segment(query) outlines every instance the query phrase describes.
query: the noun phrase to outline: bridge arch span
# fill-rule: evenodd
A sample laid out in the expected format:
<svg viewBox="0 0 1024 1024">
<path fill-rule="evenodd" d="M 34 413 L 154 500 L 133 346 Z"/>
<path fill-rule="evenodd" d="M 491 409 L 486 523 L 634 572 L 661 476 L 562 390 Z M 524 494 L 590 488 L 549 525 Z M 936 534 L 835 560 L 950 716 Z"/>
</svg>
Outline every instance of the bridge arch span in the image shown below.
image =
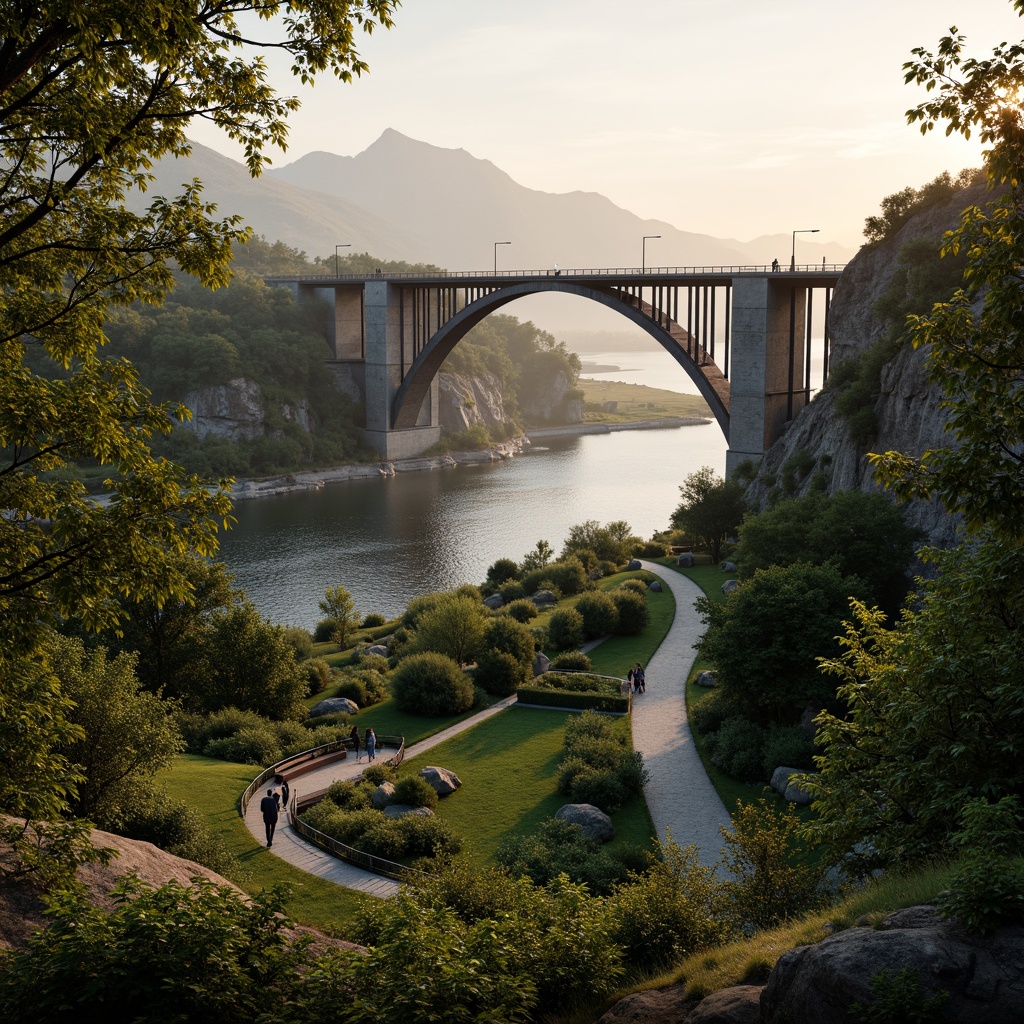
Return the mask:
<svg viewBox="0 0 1024 1024">
<path fill-rule="evenodd" d="M 470 330 L 489 315 L 517 298 L 547 292 L 568 294 L 598 302 L 628 318 L 647 332 L 673 357 L 695 384 L 712 411 L 728 443 L 730 432 L 729 382 L 709 355 L 683 327 L 638 298 L 625 295 L 616 289 L 553 279 L 542 281 L 520 282 L 503 287 L 476 300 L 462 309 L 436 331 L 411 365 L 393 399 L 390 418 L 392 429 L 407 429 L 415 426 L 420 409 L 434 379 L 448 355 Z"/>
</svg>

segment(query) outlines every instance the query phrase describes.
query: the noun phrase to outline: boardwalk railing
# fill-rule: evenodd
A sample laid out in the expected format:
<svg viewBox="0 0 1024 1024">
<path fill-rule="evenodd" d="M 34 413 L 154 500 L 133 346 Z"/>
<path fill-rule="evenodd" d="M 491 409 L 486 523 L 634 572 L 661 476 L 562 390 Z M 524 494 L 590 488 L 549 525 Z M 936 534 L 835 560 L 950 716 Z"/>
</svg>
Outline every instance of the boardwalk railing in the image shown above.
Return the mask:
<svg viewBox="0 0 1024 1024">
<path fill-rule="evenodd" d="M 343 738 L 290 756 L 264 769 L 248 786 L 240 798 L 240 810 L 243 818 L 247 812 L 248 804 L 254 794 L 260 790 L 266 782 L 277 776 L 285 776 L 290 769 L 303 765 L 308 765 L 318 759 L 342 750 L 347 751 L 354 748 L 350 739 Z M 394 746 L 397 750 L 392 757 L 385 759 L 382 763 L 396 767 L 403 762 L 405 750 L 405 741 L 403 736 L 382 736 L 377 739 L 378 749 L 382 750 L 387 746 Z"/>
<path fill-rule="evenodd" d="M 310 842 L 334 856 L 380 875 L 402 881 L 406 881 L 421 876 L 422 872 L 348 846 L 310 826 L 298 817 L 300 807 L 312 805 L 326 793 L 326 789 L 304 796 L 300 802 L 297 794 L 293 795 L 287 810 L 289 823 L 294 831 Z M 240 798 L 241 816 L 246 816 L 249 801 L 269 781 L 280 776 L 286 776 L 290 769 L 307 765 L 318 758 L 324 758 L 339 751 L 352 749 L 351 740 L 342 739 L 297 753 L 264 769 L 249 785 Z M 385 736 L 377 738 L 377 750 L 383 750 L 388 747 L 395 747 L 395 753 L 381 762 L 395 768 L 403 762 L 405 751 L 405 740 L 403 736 Z"/>
</svg>

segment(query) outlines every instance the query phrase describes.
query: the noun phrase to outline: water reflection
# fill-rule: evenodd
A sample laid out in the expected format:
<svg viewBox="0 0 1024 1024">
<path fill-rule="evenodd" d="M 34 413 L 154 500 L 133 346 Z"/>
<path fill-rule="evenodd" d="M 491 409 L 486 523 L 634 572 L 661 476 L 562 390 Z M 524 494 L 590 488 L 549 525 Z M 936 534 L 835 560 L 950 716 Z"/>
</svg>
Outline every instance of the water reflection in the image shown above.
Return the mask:
<svg viewBox="0 0 1024 1024">
<path fill-rule="evenodd" d="M 261 612 L 276 621 L 312 628 L 319 616 L 317 602 L 327 587 L 341 583 L 353 594 L 358 611 L 396 615 L 413 595 L 482 580 L 489 565 L 499 557 L 521 558 L 541 538 L 559 550 L 571 526 L 587 519 L 627 521 L 644 538 L 665 527 L 679 497 L 678 487 L 686 475 L 707 464 L 724 473 L 725 444 L 718 426 L 709 426 L 544 439 L 543 448 L 510 462 L 332 484 L 321 490 L 239 503 L 236 507 L 237 527 L 223 538 L 221 556 Z"/>
</svg>

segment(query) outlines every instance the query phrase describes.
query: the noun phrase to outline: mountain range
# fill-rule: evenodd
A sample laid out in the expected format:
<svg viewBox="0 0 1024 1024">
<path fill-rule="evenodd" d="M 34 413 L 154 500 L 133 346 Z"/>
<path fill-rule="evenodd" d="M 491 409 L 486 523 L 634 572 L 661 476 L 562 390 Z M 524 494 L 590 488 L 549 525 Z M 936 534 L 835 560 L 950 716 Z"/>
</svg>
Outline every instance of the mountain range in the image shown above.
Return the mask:
<svg viewBox="0 0 1024 1024">
<path fill-rule="evenodd" d="M 200 178 L 206 199 L 217 204 L 220 214 L 238 213 L 260 234 L 320 257 L 334 254 L 336 245 L 348 244 L 353 252 L 365 251 L 382 258 L 432 263 L 453 270 L 486 269 L 494 264 L 494 241 L 511 242 L 497 250 L 498 267 L 504 269 L 592 268 L 640 266 L 643 235 L 661 235 L 647 242 L 646 261 L 648 266 L 680 266 L 766 264 L 776 257 L 788 263 L 790 235 L 765 236 L 746 242 L 684 231 L 664 221 L 643 219 L 594 192 L 549 193 L 523 187 L 489 161 L 476 158 L 464 150 L 442 149 L 389 130 L 356 157 L 316 151 L 253 180 L 244 165 L 195 142 L 189 160 L 163 160 L 153 169 L 157 179 L 149 194 L 175 194 L 183 181 Z M 835 243 L 818 244 L 799 239 L 798 261 L 845 263 L 853 252 Z"/>
</svg>

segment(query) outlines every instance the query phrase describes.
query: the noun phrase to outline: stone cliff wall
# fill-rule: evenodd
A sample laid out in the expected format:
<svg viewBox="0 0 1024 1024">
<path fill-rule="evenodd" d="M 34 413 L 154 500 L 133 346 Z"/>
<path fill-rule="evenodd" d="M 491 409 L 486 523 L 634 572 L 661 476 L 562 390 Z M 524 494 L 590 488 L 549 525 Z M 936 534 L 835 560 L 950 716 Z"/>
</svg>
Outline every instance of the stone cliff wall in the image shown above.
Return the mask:
<svg viewBox="0 0 1024 1024">
<path fill-rule="evenodd" d="M 843 273 L 835 292 L 830 314 L 833 366 L 857 357 L 883 338 L 889 326 L 874 310 L 897 270 L 899 251 L 906 242 L 923 237 L 934 238 L 937 246 L 943 232 L 957 226 L 962 209 L 985 200 L 985 186 L 975 186 L 912 217 L 893 237 L 873 247 L 862 249 Z M 753 507 L 764 507 L 786 464 L 795 456 L 813 456 L 817 467 L 828 475 L 828 493 L 851 489 L 879 491 L 864 450 L 857 448 L 843 419 L 835 411 L 835 395 L 826 388 L 794 419 L 783 436 L 766 454 L 746 495 Z M 882 369 L 881 394 L 874 408 L 879 431 L 870 451 L 896 450 L 912 456 L 953 443 L 945 428 L 947 420 L 937 389 L 928 381 L 925 370 L 926 350 L 905 348 Z M 907 518 L 925 532 L 929 544 L 945 547 L 955 542 L 958 522 L 936 502 L 910 502 Z M 798 482 L 797 493 L 805 493 L 816 483 L 813 471 Z"/>
</svg>

